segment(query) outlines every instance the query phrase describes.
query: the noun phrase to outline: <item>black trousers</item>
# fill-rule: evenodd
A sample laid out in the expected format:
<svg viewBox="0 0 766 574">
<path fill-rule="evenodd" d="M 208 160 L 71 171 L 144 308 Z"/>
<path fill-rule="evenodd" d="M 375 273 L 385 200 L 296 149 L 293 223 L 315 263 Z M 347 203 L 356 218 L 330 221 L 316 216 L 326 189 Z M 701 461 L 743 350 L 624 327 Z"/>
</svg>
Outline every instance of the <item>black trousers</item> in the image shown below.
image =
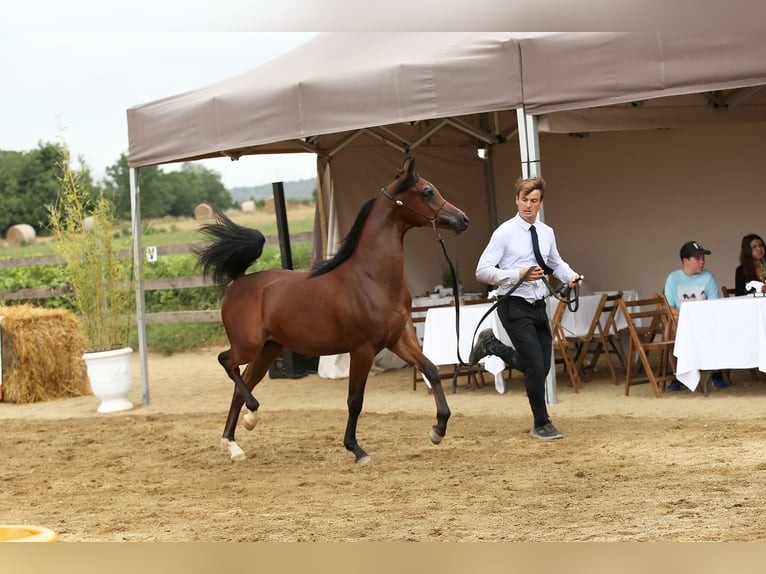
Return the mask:
<svg viewBox="0 0 766 574">
<path fill-rule="evenodd" d="M 538 427 L 550 422 L 547 410 L 545 392 L 545 381 L 551 366 L 552 348 L 552 337 L 545 304 L 542 300 L 536 304 L 530 304 L 523 298 L 511 296 L 502 300 L 497 307 L 499 317 L 522 362 L 519 366 L 523 371 L 525 379 L 525 388 L 534 419 L 534 426 Z"/>
</svg>

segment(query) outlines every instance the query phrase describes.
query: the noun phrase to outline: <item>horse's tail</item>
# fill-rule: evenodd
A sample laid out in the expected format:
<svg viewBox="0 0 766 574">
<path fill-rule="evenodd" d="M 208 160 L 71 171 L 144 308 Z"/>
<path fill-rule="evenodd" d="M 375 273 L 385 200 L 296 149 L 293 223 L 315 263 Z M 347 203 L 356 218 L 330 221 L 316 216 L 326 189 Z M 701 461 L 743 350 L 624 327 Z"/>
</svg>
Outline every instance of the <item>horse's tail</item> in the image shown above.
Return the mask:
<svg viewBox="0 0 766 574">
<path fill-rule="evenodd" d="M 203 270 L 203 277 L 211 276 L 216 285 L 223 286 L 240 275 L 244 274 L 248 267 L 261 256 L 265 242 L 265 236 L 258 230 L 241 226 L 233 222 L 219 209 L 213 208 L 215 222 L 202 225 L 198 231 L 213 241 L 207 245 L 193 250 Z"/>
</svg>

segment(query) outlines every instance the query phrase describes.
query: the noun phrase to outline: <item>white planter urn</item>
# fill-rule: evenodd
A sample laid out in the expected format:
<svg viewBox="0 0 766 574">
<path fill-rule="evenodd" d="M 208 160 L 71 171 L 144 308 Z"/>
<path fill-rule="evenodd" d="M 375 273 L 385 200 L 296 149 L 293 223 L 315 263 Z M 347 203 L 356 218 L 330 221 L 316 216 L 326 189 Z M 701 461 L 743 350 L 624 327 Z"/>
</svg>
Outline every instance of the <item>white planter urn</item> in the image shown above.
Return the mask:
<svg viewBox="0 0 766 574">
<path fill-rule="evenodd" d="M 101 402 L 98 408 L 98 413 L 110 413 L 130 409 L 134 405 L 126 398 L 129 393 L 132 385 L 131 355 L 133 351 L 129 346 L 112 350 L 86 353 L 82 356 L 86 363 L 90 386 L 94 394 Z"/>
</svg>

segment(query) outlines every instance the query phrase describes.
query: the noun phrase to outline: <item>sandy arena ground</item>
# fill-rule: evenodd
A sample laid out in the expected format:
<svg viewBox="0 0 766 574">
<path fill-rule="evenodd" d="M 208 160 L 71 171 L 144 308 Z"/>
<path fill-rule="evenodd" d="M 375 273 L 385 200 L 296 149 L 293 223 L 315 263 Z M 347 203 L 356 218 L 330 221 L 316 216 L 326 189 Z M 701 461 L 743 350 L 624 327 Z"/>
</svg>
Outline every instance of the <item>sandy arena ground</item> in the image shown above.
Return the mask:
<svg viewBox="0 0 766 574">
<path fill-rule="evenodd" d="M 0 421 L 3 462 L 0 466 L 2 523 L 34 524 L 54 529 L 60 541 L 538 541 L 763 541 L 766 537 L 766 381 L 752 382 L 748 371 L 732 372 L 735 385 L 709 395 L 680 391 L 655 399 L 648 385 L 633 387 L 629 397 L 606 376 L 590 381 L 579 395 L 560 382 L 557 403 L 550 406 L 551 417 L 567 438 L 545 443 L 529 438 L 531 416 L 518 372 L 502 396 L 491 385 L 473 389 L 461 378 L 457 394 L 446 393 L 453 413 L 445 440 L 437 447 L 427 437 L 435 418 L 434 401 L 422 384 L 413 392 L 409 368 L 378 374 L 370 378 L 357 438 L 373 459 L 372 465 L 358 467 L 341 443 L 346 420 L 346 381 L 318 378 L 264 380 L 255 392 L 262 406 L 259 427 L 248 433 L 240 423 L 237 439 L 249 459 L 233 464 L 218 446 L 233 387 L 215 360 L 219 348 L 199 352 L 149 357 L 150 404 L 143 407 L 137 353 L 134 357 L 133 410 L 98 415 L 95 396 L 24 405 L 0 403 Z"/>
</svg>

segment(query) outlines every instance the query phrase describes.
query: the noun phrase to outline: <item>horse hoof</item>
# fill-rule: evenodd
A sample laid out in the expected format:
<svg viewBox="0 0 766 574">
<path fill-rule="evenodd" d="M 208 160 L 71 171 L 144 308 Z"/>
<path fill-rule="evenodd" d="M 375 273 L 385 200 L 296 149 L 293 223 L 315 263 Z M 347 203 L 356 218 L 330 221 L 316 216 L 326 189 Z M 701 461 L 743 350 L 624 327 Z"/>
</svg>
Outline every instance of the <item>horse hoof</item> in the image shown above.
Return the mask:
<svg viewBox="0 0 766 574">
<path fill-rule="evenodd" d="M 257 423 L 258 418 L 257 411 L 248 411 L 243 417 L 243 424 L 246 430 L 250 431 L 253 430 Z"/>
<path fill-rule="evenodd" d="M 246 460 L 247 457 L 243 450 L 239 447 L 235 441 L 231 441 L 222 437 L 221 442 L 221 447 L 223 452 L 229 454 L 232 461 L 239 461 Z"/>
<path fill-rule="evenodd" d="M 371 463 L 372 461 L 371 457 L 367 455 L 364 455 L 356 460 L 355 463 L 358 465 L 367 465 Z"/>
<path fill-rule="evenodd" d="M 440 444 L 440 443 L 443 438 L 444 437 L 440 435 L 432 428 L 430 431 L 429 435 L 430 439 L 433 444 Z"/>
</svg>

